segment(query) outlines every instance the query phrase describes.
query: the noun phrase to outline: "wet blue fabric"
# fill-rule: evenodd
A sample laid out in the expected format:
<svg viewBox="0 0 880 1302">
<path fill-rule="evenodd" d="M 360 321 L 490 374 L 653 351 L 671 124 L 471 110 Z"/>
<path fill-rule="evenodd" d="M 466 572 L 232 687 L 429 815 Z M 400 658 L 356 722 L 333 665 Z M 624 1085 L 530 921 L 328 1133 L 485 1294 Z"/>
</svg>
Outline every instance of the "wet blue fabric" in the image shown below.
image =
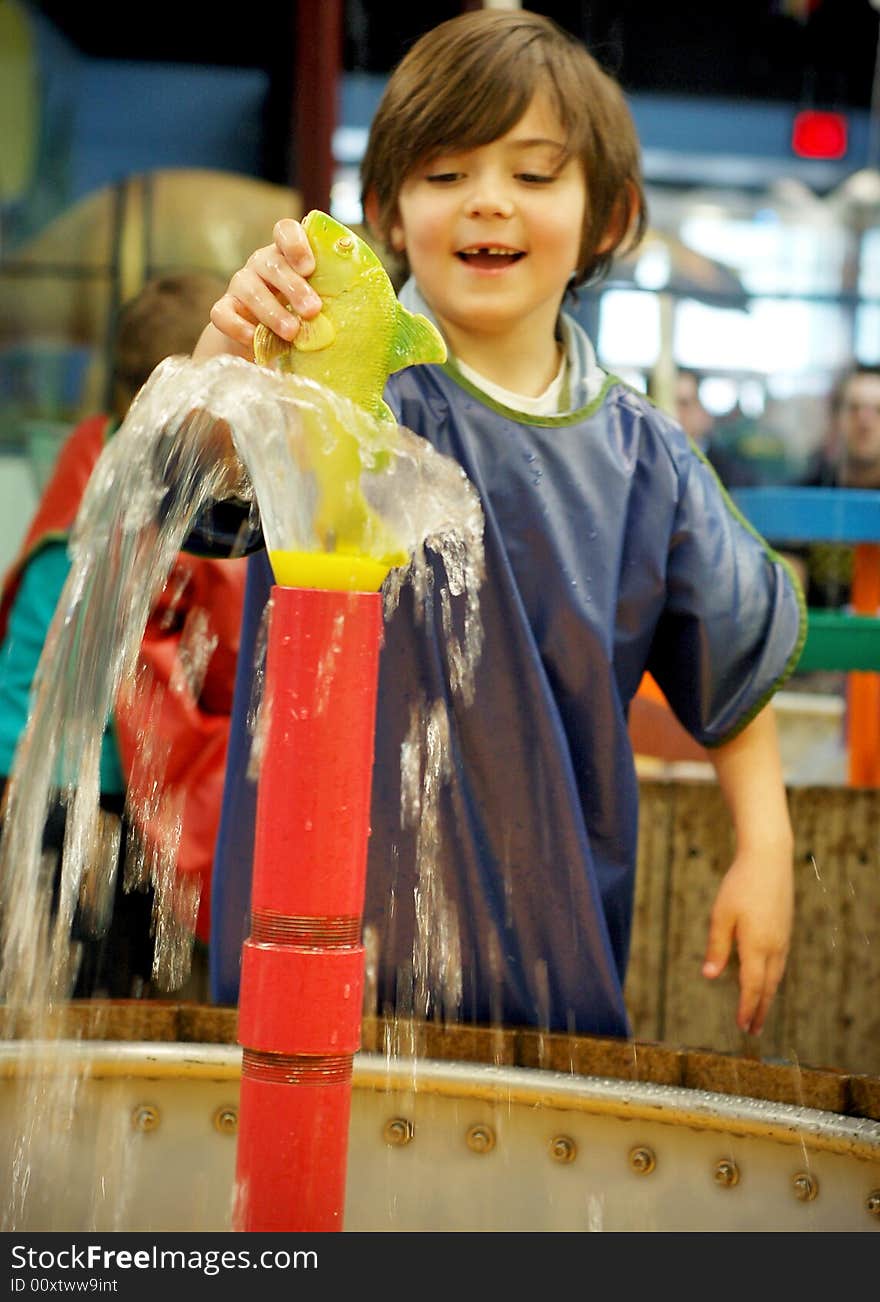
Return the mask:
<svg viewBox="0 0 880 1302">
<path fill-rule="evenodd" d="M 408 585 L 386 627 L 381 660 L 364 926 L 369 943 L 368 975 L 376 1010 L 619 1036 L 630 1034 L 623 993 L 632 921 L 639 789 L 627 729 L 627 709 L 645 670 L 653 672 L 683 724 L 709 747 L 734 736 L 793 669 L 804 634 L 804 606 L 782 563 L 732 508 L 712 471 L 675 424 L 625 386 L 611 380 L 593 406 L 564 416 L 534 419 L 489 404 L 453 370 L 431 366 L 406 369 L 390 379 L 386 397 L 401 422 L 461 464 L 484 504 L 487 575 L 479 601 L 485 641 L 471 706 L 450 689 L 438 594 L 444 577 L 438 560 L 434 610 L 422 621 Z M 224 811 L 214 875 L 211 965 L 212 999 L 225 1004 L 237 1001 L 241 942 L 246 934 L 255 788 L 246 775 L 254 639 L 272 580 L 266 556 L 251 557 Z M 452 770 L 441 789 L 431 878 L 418 860 L 414 829 L 401 826 L 401 748 L 416 712 L 439 700 L 448 714 Z M 427 922 L 428 974 L 417 958 L 418 914 Z"/>
</svg>

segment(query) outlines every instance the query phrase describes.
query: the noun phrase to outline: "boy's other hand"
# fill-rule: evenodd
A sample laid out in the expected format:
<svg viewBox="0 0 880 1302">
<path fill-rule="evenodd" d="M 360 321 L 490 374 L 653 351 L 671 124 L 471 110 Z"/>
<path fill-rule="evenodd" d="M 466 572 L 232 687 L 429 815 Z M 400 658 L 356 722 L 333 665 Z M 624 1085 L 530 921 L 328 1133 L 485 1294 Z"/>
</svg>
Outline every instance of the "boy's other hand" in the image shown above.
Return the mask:
<svg viewBox="0 0 880 1302">
<path fill-rule="evenodd" d="M 709 980 L 719 976 L 726 967 L 735 940 L 738 952 L 740 993 L 736 1021 L 740 1030 L 757 1036 L 763 1028 L 769 1009 L 783 975 L 789 948 L 793 914 L 793 873 L 790 846 L 751 850 L 738 853 L 720 886 L 711 914 L 708 942 L 702 972 Z"/>
</svg>

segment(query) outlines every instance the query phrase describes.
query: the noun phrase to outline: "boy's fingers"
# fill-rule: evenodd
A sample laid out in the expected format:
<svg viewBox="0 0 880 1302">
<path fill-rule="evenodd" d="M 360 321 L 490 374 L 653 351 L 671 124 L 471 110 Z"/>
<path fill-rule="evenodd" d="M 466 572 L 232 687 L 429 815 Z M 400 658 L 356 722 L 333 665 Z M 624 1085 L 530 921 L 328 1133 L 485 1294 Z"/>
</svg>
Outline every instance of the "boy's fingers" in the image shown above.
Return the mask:
<svg viewBox="0 0 880 1302">
<path fill-rule="evenodd" d="M 211 310 L 211 321 L 215 328 L 246 350 L 251 349 L 256 324 L 262 323 L 284 340 L 292 341 L 300 330 L 300 317 L 311 318 L 321 311 L 322 301 L 305 279 L 315 268 L 314 254 L 299 223 L 291 219 L 284 219 L 276 223 L 273 233 L 274 243 L 255 250 L 244 265 L 232 277 L 226 292 Z"/>
<path fill-rule="evenodd" d="M 322 302 L 304 280 L 286 267 L 274 246 L 252 253 L 245 266 L 235 273 L 230 281 L 226 296 L 241 305 L 244 316 L 262 322 L 277 333 L 289 338 L 294 338 L 299 327 L 299 315 L 314 315 L 320 308 Z"/>
<path fill-rule="evenodd" d="M 747 1014 L 738 1014 L 737 1023 L 740 1029 L 747 1033 L 757 1036 L 761 1033 L 774 995 L 765 991 L 751 1015 Z"/>
<path fill-rule="evenodd" d="M 736 1024 L 743 1030 L 755 1035 L 759 1034 L 763 1028 L 768 1013 L 783 975 L 785 963 L 785 954 L 768 956 L 763 965 L 763 973 L 754 977 L 754 984 L 749 986 L 747 995 L 747 978 L 741 974 L 741 995 Z M 760 972 L 760 965 L 756 965 L 757 971 Z"/>
<path fill-rule="evenodd" d="M 736 1019 L 738 1028 L 745 1032 L 757 1033 L 755 1026 L 756 1019 L 765 997 L 765 965 L 763 961 L 743 960 L 741 954 L 740 973 L 740 996 Z"/>
<path fill-rule="evenodd" d="M 714 978 L 721 974 L 726 966 L 730 955 L 733 938 L 733 923 L 716 910 L 711 916 L 709 934 L 701 973 L 708 978 Z"/>
<path fill-rule="evenodd" d="M 294 311 L 304 316 L 313 316 L 322 308 L 322 301 L 299 271 L 293 269 L 276 245 L 256 251 L 249 259 L 245 269 L 255 272 L 260 281 L 277 292 L 281 299 L 292 307 Z M 248 281 L 248 287 L 259 291 L 263 285 L 252 286 Z M 312 271 L 315 264 L 312 258 Z"/>
<path fill-rule="evenodd" d="M 313 252 L 301 224 L 293 219 L 280 219 L 273 228 L 273 237 L 276 247 L 283 255 L 285 260 L 300 276 L 307 277 L 315 270 L 315 261 Z"/>
<path fill-rule="evenodd" d="M 235 340 L 245 351 L 251 346 L 255 329 L 249 320 L 250 314 L 227 293 L 212 307 L 210 318 L 213 325 L 226 337 Z"/>
</svg>

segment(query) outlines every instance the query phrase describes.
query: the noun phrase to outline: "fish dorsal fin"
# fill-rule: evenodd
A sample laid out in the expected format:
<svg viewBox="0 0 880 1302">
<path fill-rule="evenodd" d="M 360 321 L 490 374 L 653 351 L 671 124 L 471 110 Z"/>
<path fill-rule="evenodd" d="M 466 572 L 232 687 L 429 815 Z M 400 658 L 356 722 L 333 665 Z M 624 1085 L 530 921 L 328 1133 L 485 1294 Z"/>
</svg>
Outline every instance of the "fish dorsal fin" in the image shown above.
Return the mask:
<svg viewBox="0 0 880 1302">
<path fill-rule="evenodd" d="M 411 365 L 429 363 L 444 363 L 447 357 L 447 349 L 442 337 L 437 329 L 424 315 L 411 313 L 398 302 L 395 326 L 392 340 L 389 373 Z"/>
</svg>

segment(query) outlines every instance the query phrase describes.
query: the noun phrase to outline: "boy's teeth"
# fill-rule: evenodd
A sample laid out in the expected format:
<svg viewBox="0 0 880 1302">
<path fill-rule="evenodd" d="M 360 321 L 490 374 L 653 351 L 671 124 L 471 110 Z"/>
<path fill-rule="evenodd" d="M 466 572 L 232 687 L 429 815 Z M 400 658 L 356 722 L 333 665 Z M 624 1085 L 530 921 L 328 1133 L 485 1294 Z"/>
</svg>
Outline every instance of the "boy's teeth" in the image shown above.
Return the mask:
<svg viewBox="0 0 880 1302">
<path fill-rule="evenodd" d="M 524 256 L 523 252 L 508 248 L 492 246 L 471 246 L 460 251 L 457 256 L 463 261 L 467 262 L 470 267 L 478 269 L 499 271 L 515 264 Z"/>
</svg>

